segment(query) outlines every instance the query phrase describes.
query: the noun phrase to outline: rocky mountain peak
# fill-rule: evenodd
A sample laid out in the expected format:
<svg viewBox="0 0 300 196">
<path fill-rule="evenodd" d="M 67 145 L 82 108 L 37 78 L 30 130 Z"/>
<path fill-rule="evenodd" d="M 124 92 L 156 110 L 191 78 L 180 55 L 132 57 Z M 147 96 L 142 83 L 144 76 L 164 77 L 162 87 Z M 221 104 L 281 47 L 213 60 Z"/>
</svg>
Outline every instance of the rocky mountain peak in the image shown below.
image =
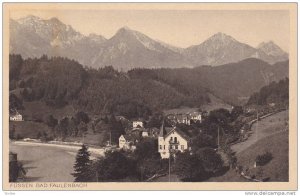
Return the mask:
<svg viewBox="0 0 300 196">
<path fill-rule="evenodd" d="M 31 24 L 34 23 L 42 21 L 42 19 L 36 16 L 32 15 L 28 15 L 28 16 L 21 18 L 17 20 L 20 24 L 31 23 Z"/>
<path fill-rule="evenodd" d="M 237 42 L 234 38 L 224 33 L 220 32 L 219 32 L 215 34 L 214 35 L 207 39 L 207 41 L 213 41 L 223 43 L 233 42 Z"/>
<path fill-rule="evenodd" d="M 276 44 L 271 40 L 272 41 L 264 42 L 260 43 L 257 48 L 258 50 L 262 51 L 268 55 L 277 56 L 283 56 L 288 54 L 283 50 Z"/>
</svg>

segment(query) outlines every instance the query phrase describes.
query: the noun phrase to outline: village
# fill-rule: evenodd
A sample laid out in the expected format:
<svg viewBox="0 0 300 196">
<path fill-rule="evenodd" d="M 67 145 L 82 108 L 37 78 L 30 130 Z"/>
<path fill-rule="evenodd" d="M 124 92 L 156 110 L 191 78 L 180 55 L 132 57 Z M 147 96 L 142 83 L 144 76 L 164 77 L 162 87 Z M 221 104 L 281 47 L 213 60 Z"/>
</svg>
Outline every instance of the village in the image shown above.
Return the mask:
<svg viewBox="0 0 300 196">
<path fill-rule="evenodd" d="M 151 127 L 145 128 L 145 121 L 141 119 L 136 119 L 131 121 L 127 120 L 124 116 L 115 116 L 120 121 L 124 121 L 132 126 L 125 128 L 125 134 L 120 135 L 118 140 L 118 144 L 114 144 L 110 141 L 107 141 L 107 145 L 103 148 L 108 149 L 116 149 L 128 151 L 133 151 L 136 149 L 136 145 L 141 139 L 146 138 L 153 138 L 157 139 L 158 143 L 158 147 L 157 149 L 160 154 L 162 158 L 169 158 L 170 155 L 169 152 L 170 149 L 177 150 L 181 152 L 185 151 L 189 148 L 188 143 L 189 145 L 190 138 L 175 125 L 180 124 L 190 125 L 194 123 L 201 123 L 203 114 L 207 116 L 207 112 L 190 112 L 188 113 L 168 114 L 165 118 L 168 123 L 166 127 L 164 119 L 161 123 L 161 128 Z M 24 117 L 16 110 L 11 113 L 9 119 L 13 122 L 20 122 L 25 121 Z M 84 141 L 80 142 L 62 142 L 48 141 L 47 143 L 57 144 L 76 145 L 82 145 Z M 36 138 L 24 138 L 23 141 L 28 142 L 40 142 L 40 140 Z"/>
<path fill-rule="evenodd" d="M 126 134 L 120 136 L 119 141 L 119 148 L 125 150 L 135 150 L 137 144 L 141 138 L 146 137 L 156 138 L 158 141 L 158 151 L 161 155 L 162 158 L 169 158 L 169 150 L 172 149 L 177 150 L 182 152 L 188 149 L 189 137 L 177 128 L 175 124 L 184 124 L 189 125 L 192 123 L 201 123 L 202 115 L 200 112 L 191 112 L 193 113 L 181 114 L 177 114 L 167 115 L 166 118 L 171 125 L 172 126 L 166 127 L 163 119 L 160 129 L 155 127 L 147 128 L 144 127 L 144 122 L 141 120 L 136 120 L 132 122 L 132 129 L 126 130 Z"/>
<path fill-rule="evenodd" d="M 235 169 L 242 176 L 246 179 L 254 181 L 262 181 L 262 178 L 258 179 L 249 177 L 249 171 L 241 169 L 237 163 L 235 157 L 231 152 L 240 151 L 240 147 L 234 147 L 251 141 L 256 142 L 253 138 L 252 134 L 257 135 L 257 131 L 253 132 L 253 124 L 260 120 L 286 110 L 286 105 L 271 103 L 263 107 L 252 105 L 244 107 L 232 107 L 230 111 L 221 108 L 213 111 L 200 111 L 169 113 L 156 120 L 155 126 L 151 126 L 149 119 L 137 118 L 129 120 L 122 116 L 115 116 L 116 121 L 126 124 L 124 134 L 118 136 L 117 142 L 112 142 L 112 133 L 104 146 L 89 145 L 86 138 L 83 136 L 81 141 L 74 142 L 58 140 L 45 141 L 38 138 L 26 138 L 11 141 L 21 141 L 31 145 L 45 146 L 45 143 L 48 147 L 55 146 L 64 149 L 68 149 L 74 152 L 84 145 L 89 147 L 93 157 L 101 157 L 108 156 L 112 153 L 121 153 L 119 156 L 123 156 L 122 153 L 130 154 L 134 155 L 139 152 L 143 145 L 148 148 L 149 142 L 156 147 L 145 149 L 145 153 L 150 153 L 153 157 L 157 152 L 160 158 L 150 158 L 150 160 L 169 160 L 169 174 L 163 173 L 164 169 L 157 173 L 155 169 L 143 178 L 155 179 L 165 175 L 169 176 L 168 181 L 172 181 L 171 174 L 175 172 L 176 165 L 174 161 L 181 158 L 185 153 L 189 153 L 191 156 L 203 148 L 209 148 L 213 150 L 211 156 L 219 157 L 223 166 L 215 168 L 212 172 L 216 172 L 227 165 Z M 10 122 L 19 123 L 26 121 L 26 118 L 16 110 L 10 113 Z M 11 151 L 12 163 L 18 162 L 17 154 Z M 225 129 L 239 129 L 233 132 Z M 224 124 L 217 124 L 223 121 L 228 121 Z M 255 170 L 257 162 L 253 161 Z M 284 129 L 288 132 L 288 126 Z M 23 178 L 27 175 L 25 171 Z M 217 160 L 212 159 L 212 163 Z M 202 138 L 206 141 L 201 142 Z M 229 150 L 227 150 L 231 148 L 235 151 Z"/>
</svg>

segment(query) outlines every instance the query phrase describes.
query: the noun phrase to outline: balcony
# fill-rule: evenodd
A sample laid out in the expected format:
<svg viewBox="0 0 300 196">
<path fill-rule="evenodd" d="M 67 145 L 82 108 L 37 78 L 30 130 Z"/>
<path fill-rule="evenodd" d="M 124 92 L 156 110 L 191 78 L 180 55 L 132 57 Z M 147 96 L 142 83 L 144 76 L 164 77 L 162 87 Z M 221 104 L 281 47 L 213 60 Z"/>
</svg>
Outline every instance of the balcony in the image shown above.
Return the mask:
<svg viewBox="0 0 300 196">
<path fill-rule="evenodd" d="M 169 144 L 174 145 L 178 144 L 177 145 L 180 143 L 178 142 L 180 141 L 171 140 L 170 139 Z"/>
</svg>

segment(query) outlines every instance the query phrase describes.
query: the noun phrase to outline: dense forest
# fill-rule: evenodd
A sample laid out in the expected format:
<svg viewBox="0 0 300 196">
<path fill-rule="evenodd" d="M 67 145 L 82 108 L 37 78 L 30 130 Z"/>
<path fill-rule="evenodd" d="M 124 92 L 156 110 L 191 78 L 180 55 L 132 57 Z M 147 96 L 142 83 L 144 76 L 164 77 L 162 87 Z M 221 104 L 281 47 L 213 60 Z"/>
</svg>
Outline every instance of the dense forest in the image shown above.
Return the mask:
<svg viewBox="0 0 300 196">
<path fill-rule="evenodd" d="M 19 55 L 10 55 L 10 105 L 10 109 L 17 109 L 22 108 L 22 102 L 43 101 L 49 106 L 58 108 L 67 105 L 72 105 L 78 111 L 83 111 L 94 114 L 110 114 L 121 115 L 131 118 L 148 116 L 152 113 L 166 109 L 177 108 L 182 106 L 193 107 L 199 107 L 210 102 L 208 94 L 212 94 L 234 105 L 239 104 L 239 97 L 249 96 L 263 86 L 268 82 L 275 81 L 286 77 L 288 73 L 288 61 L 270 65 L 258 59 L 247 59 L 237 63 L 233 63 L 217 67 L 205 66 L 193 68 L 186 68 L 172 69 L 168 68 L 154 69 L 133 69 L 127 72 L 117 71 L 111 66 L 95 69 L 84 67 L 75 61 L 60 57 L 48 57 L 44 55 L 40 58 L 28 59 L 24 59 Z"/>
<path fill-rule="evenodd" d="M 287 78 L 283 79 L 278 82 L 273 82 L 268 85 L 261 88 L 259 92 L 255 92 L 249 99 L 248 103 L 246 104 L 250 105 L 253 104 L 264 105 L 272 103 L 277 104 L 285 104 L 289 102 L 289 79 Z"/>
<path fill-rule="evenodd" d="M 42 101 L 53 107 L 61 107 L 67 104 L 71 104 L 79 110 L 81 110 L 96 114 L 105 113 L 119 115 L 123 115 L 129 118 L 148 116 L 154 111 L 170 108 L 176 108 L 182 106 L 199 107 L 201 104 L 209 102 L 207 95 L 206 90 L 200 87 L 194 87 L 188 84 L 185 87 L 183 81 L 171 80 L 172 76 L 167 76 L 166 82 L 160 79 L 147 77 L 147 71 L 144 72 L 145 77 L 137 77 L 132 73 L 127 73 L 116 71 L 110 66 L 98 69 L 94 69 L 84 68 L 76 62 L 65 58 L 57 57 L 48 58 L 46 55 L 38 59 L 29 59 L 23 60 L 20 55 L 10 55 L 10 101 L 11 109 L 15 108 L 17 109 L 22 107 L 21 101 Z"/>
</svg>

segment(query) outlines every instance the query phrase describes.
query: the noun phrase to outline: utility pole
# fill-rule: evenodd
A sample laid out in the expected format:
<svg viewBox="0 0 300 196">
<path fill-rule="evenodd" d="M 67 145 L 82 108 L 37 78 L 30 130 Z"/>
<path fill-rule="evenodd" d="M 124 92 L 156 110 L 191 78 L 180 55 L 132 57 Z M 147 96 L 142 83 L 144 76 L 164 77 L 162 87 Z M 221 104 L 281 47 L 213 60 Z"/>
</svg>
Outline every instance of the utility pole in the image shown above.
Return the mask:
<svg viewBox="0 0 300 196">
<path fill-rule="evenodd" d="M 218 152 L 219 150 L 220 143 L 219 132 L 219 124 L 218 126 Z"/>
<path fill-rule="evenodd" d="M 111 129 L 110 132 L 110 144 L 109 144 L 111 147 Z"/>
<path fill-rule="evenodd" d="M 61 132 L 60 130 L 61 138 L 61 144 L 63 141 L 62 130 Z"/>
<path fill-rule="evenodd" d="M 96 169 L 96 180 L 98 183 L 98 171 Z"/>
<path fill-rule="evenodd" d="M 257 120 L 256 124 L 257 122 L 256 129 L 256 143 L 258 140 L 258 122 L 259 124 L 258 120 L 259 122 L 258 115 L 258 109 L 257 112 Z"/>
<path fill-rule="evenodd" d="M 169 182 L 171 182 L 171 176 L 170 178 L 171 170 L 171 166 L 170 168 L 171 160 L 170 162 L 171 157 L 171 153 L 169 153 Z"/>
<path fill-rule="evenodd" d="M 84 143 L 84 133 L 82 133 L 82 138 L 83 136 L 82 140 L 83 145 Z"/>
<path fill-rule="evenodd" d="M 170 178 L 171 172 L 171 154 L 172 156 L 171 152 L 172 148 L 171 142 L 171 138 L 169 141 L 169 182 L 171 182 L 171 176 Z"/>
</svg>

